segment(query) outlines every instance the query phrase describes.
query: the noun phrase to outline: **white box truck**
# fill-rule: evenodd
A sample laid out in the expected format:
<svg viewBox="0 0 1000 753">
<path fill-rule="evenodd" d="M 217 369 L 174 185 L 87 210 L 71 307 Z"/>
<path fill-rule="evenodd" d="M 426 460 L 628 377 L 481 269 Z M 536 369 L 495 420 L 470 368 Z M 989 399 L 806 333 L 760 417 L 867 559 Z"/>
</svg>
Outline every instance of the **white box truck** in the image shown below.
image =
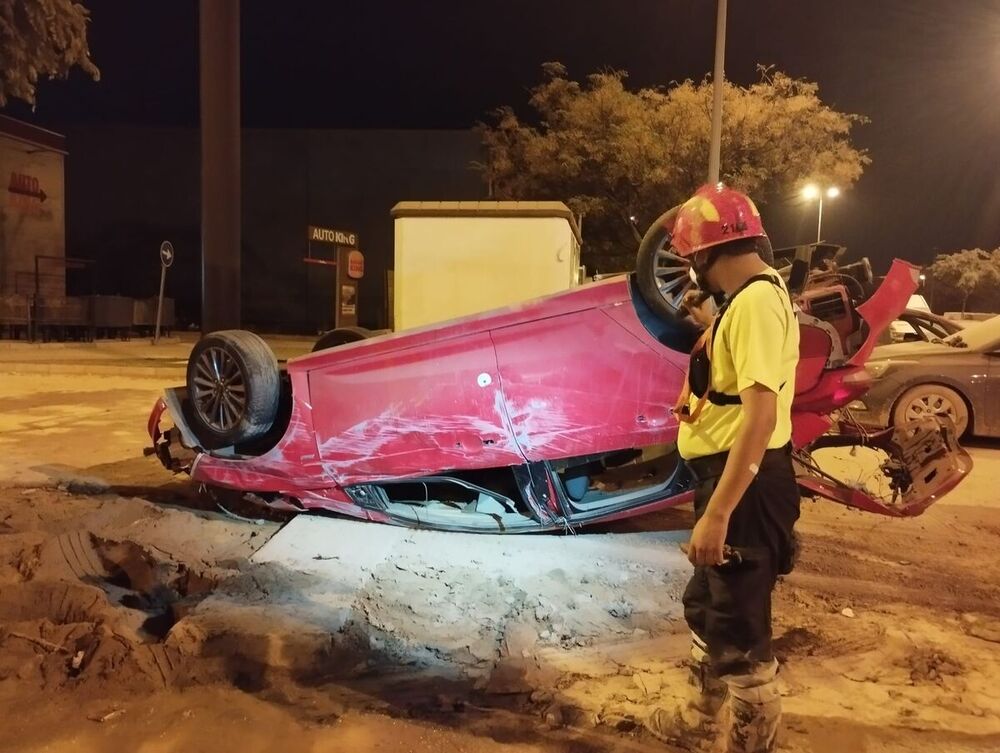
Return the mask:
<svg viewBox="0 0 1000 753">
<path fill-rule="evenodd" d="M 582 282 L 583 271 L 580 265 L 581 236 L 571 210 L 562 202 L 539 201 L 409 202 L 398 202 L 392 209 L 395 235 L 392 286 L 392 329 L 399 331 L 506 306 L 568 289 Z"/>
</svg>

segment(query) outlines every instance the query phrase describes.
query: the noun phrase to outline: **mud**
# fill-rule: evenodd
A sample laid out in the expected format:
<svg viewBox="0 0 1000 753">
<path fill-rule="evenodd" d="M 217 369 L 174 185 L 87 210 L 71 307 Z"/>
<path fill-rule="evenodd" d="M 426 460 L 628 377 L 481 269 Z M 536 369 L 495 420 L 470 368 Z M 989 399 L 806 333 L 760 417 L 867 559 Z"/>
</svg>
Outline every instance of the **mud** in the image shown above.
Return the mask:
<svg viewBox="0 0 1000 753">
<path fill-rule="evenodd" d="M 677 602 L 685 573 L 648 565 L 624 533 L 684 527 L 687 517 L 676 512 L 603 528 L 620 542 L 613 554 L 573 568 L 556 561 L 531 570 L 509 557 L 482 554 L 446 567 L 434 552 L 417 546 L 356 575 L 349 585 L 250 558 L 282 523 L 232 519 L 141 456 L 141 429 L 75 455 L 72 450 L 95 428 L 83 397 L 82 424 L 61 433 L 49 422 L 35 445 L 25 437 L 32 428 L 28 403 L 6 416 L 8 457 L 30 458 L 32 471 L 0 491 L 0 699 L 5 709 L 0 751 L 233 750 L 297 750 L 630 751 L 666 749 L 643 733 L 641 721 L 652 708 L 677 701 L 688 642 Z M 938 750 L 959 753 L 1000 750 L 1000 535 L 989 465 L 982 464 L 961 498 L 950 498 L 915 520 L 888 520 L 819 503 L 805 505 L 800 526 L 805 550 L 796 572 L 778 584 L 774 607 L 785 714 L 782 749 L 796 753 Z"/>
</svg>

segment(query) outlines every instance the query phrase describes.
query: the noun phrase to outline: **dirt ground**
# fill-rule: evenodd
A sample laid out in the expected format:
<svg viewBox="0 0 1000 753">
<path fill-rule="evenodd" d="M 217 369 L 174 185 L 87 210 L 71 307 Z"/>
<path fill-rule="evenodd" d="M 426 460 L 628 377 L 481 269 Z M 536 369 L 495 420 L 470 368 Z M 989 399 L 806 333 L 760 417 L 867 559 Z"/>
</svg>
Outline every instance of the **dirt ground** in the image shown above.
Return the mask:
<svg viewBox="0 0 1000 753">
<path fill-rule="evenodd" d="M 673 559 L 648 556 L 638 545 L 684 538 L 660 533 L 686 527 L 686 513 L 679 511 L 605 528 L 599 542 L 613 549 L 587 568 L 554 562 L 528 581 L 488 558 L 451 567 L 416 550 L 359 575 L 338 616 L 325 607 L 330 586 L 308 573 L 250 559 L 282 523 L 228 518 L 205 496 L 143 455 L 145 419 L 163 380 L 106 376 L 0 376 L 0 701 L 4 709 L 0 751 L 27 751 L 262 751 L 282 748 L 299 751 L 615 751 L 668 750 L 642 732 L 638 722 L 654 705 L 671 702 L 680 686 L 686 639 L 677 603 L 686 573 Z M 798 753 L 1000 750 L 1000 518 L 994 486 L 1000 463 L 997 445 L 976 444 L 974 474 L 961 488 L 918 519 L 892 520 L 807 501 L 800 526 L 805 551 L 796 572 L 779 585 L 774 609 L 786 714 L 781 749 Z"/>
</svg>

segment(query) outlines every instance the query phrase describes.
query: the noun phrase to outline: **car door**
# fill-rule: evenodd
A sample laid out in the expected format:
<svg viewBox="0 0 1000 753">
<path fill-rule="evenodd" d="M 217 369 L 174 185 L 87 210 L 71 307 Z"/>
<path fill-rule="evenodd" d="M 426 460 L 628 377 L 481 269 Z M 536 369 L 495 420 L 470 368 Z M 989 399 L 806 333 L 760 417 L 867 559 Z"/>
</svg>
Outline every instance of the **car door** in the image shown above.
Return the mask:
<svg viewBox="0 0 1000 753">
<path fill-rule="evenodd" d="M 351 360 L 331 362 L 308 373 L 316 438 L 320 456 L 333 476 L 343 485 L 365 481 L 444 473 L 451 470 L 511 466 L 525 463 L 509 427 L 504 409 L 495 351 L 489 333 L 483 332 Z"/>
<path fill-rule="evenodd" d="M 608 310 L 590 309 L 492 331 L 508 415 L 519 449 L 529 461 L 557 459 L 652 445 L 675 438 L 676 422 L 670 411 L 683 382 L 684 373 L 662 356 L 663 346 L 651 347 L 616 321 L 612 313 L 628 308 L 626 304 Z"/>
<path fill-rule="evenodd" d="M 985 399 L 982 406 L 973 406 L 974 410 L 978 408 L 983 411 L 983 421 L 976 420 L 974 428 L 977 433 L 987 436 L 1000 437 L 1000 342 L 982 353 L 980 369 L 986 374 L 985 385 Z"/>
</svg>

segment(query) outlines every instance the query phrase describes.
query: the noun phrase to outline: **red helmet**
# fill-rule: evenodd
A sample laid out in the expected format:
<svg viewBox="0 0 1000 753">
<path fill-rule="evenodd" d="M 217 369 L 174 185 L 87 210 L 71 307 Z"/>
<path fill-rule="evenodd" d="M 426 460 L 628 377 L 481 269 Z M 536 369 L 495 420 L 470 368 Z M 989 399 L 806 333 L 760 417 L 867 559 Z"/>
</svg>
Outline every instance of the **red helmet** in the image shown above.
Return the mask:
<svg viewBox="0 0 1000 753">
<path fill-rule="evenodd" d="M 694 196 L 682 205 L 678 211 L 672 231 L 671 245 L 678 256 L 689 257 L 702 250 L 735 240 L 766 236 L 758 209 L 747 195 L 719 184 L 707 184 L 699 189 Z"/>
</svg>

